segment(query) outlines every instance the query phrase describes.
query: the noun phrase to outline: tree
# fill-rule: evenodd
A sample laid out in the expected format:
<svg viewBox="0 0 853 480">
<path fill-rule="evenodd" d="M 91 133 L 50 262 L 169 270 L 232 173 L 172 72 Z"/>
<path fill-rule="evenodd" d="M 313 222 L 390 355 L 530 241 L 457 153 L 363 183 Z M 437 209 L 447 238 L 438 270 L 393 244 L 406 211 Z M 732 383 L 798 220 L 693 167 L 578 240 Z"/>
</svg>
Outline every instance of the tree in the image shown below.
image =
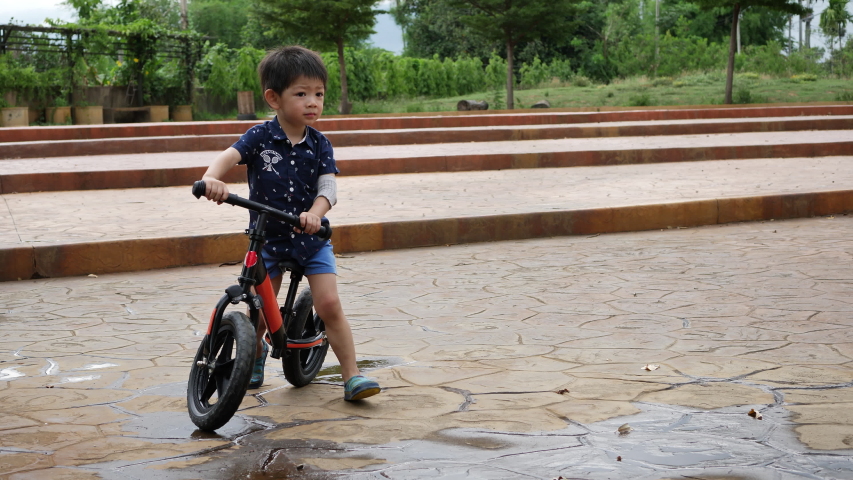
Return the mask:
<svg viewBox="0 0 853 480">
<path fill-rule="evenodd" d="M 514 49 L 519 42 L 533 40 L 558 31 L 569 24 L 576 13 L 579 0 L 447 0 L 450 5 L 457 8 L 462 22 L 469 26 L 472 30 L 486 39 L 500 41 L 506 47 L 507 67 L 507 109 L 514 109 L 514 86 L 513 75 Z"/>
<path fill-rule="evenodd" d="M 487 62 L 492 51 L 502 47 L 501 43 L 484 39 L 477 35 L 472 34 L 471 29 L 460 20 L 457 9 L 451 6 L 445 0 L 397 0 L 397 4 L 390 9 L 395 22 L 403 29 L 404 55 L 422 58 L 432 58 L 435 54 L 442 58 L 459 58 L 464 56 L 475 57 Z"/>
<path fill-rule="evenodd" d="M 810 10 L 802 6 L 795 0 L 694 0 L 698 5 L 705 9 L 722 8 L 732 8 L 732 17 L 726 83 L 725 100 L 726 104 L 732 104 L 732 92 L 735 54 L 737 47 L 737 31 L 739 18 L 742 10 L 751 7 L 763 7 L 770 10 L 791 14 L 803 15 L 809 12 Z"/>
<path fill-rule="evenodd" d="M 188 14 L 190 26 L 196 31 L 204 35 L 215 38 L 217 42 L 225 43 L 230 48 L 239 48 L 244 45 L 241 41 L 241 30 L 248 20 L 248 14 L 250 2 L 246 0 L 192 0 L 189 4 Z"/>
<path fill-rule="evenodd" d="M 346 114 L 351 111 L 352 105 L 348 100 L 344 44 L 366 40 L 374 32 L 373 27 L 376 21 L 376 15 L 385 12 L 372 8 L 379 2 L 376 0 L 256 0 L 265 11 L 264 21 L 270 25 L 282 30 L 285 34 L 304 36 L 309 46 L 319 50 L 335 47 L 337 51 L 341 85 L 340 113 Z"/>
<path fill-rule="evenodd" d="M 847 10 L 848 0 L 829 0 L 829 6 L 820 14 L 819 25 L 824 34 L 830 38 L 830 52 L 833 50 L 834 40 L 838 38 L 839 48 L 841 48 L 841 39 L 845 33 L 847 22 L 853 20 Z M 830 62 L 830 67 L 832 70 L 832 65 Z"/>
</svg>

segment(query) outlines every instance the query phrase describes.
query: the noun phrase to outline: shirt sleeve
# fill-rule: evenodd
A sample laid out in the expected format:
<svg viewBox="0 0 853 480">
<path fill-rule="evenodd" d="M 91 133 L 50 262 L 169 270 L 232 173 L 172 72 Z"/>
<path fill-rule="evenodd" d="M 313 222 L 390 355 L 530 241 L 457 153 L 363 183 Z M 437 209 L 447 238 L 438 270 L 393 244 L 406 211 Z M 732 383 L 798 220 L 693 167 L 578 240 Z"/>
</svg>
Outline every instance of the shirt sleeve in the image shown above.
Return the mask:
<svg viewBox="0 0 853 480">
<path fill-rule="evenodd" d="M 239 140 L 232 145 L 241 155 L 241 160 L 238 164 L 248 164 L 251 158 L 256 157 L 259 153 L 259 148 L 260 143 L 264 137 L 264 125 L 256 125 L 251 128 L 241 136 Z"/>
<path fill-rule="evenodd" d="M 320 175 L 318 179 L 317 197 L 323 196 L 328 200 L 331 206 L 335 205 L 337 201 L 336 193 L 337 191 L 335 175 L 330 173 L 328 174 Z"/>
<path fill-rule="evenodd" d="M 330 174 L 336 174 L 340 173 L 335 163 L 333 148 L 330 141 L 324 136 L 322 136 L 319 143 L 318 157 L 319 161 L 319 175 Z"/>
</svg>

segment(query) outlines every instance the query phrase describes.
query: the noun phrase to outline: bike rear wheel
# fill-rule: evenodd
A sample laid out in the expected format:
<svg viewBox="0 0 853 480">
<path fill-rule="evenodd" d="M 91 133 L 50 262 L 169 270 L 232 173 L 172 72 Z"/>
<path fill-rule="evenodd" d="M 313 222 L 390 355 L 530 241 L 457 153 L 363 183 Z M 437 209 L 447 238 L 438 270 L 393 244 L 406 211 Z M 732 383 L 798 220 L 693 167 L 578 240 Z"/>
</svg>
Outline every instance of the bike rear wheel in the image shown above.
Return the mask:
<svg viewBox="0 0 853 480">
<path fill-rule="evenodd" d="M 317 345 L 306 348 L 291 348 L 283 360 L 283 368 L 286 380 L 296 387 L 301 387 L 309 384 L 316 376 L 322 367 L 329 345 L 323 334 L 322 339 Z M 304 340 L 317 338 L 325 332 L 325 326 L 322 319 L 314 312 L 312 295 L 310 289 L 306 287 L 300 294 L 295 303 L 294 310 L 295 314 L 287 328 L 286 334 L 289 340 Z"/>
<path fill-rule="evenodd" d="M 227 423 L 238 409 L 247 390 L 251 377 L 256 348 L 255 332 L 247 316 L 239 312 L 229 312 L 223 316 L 218 331 L 215 333 L 214 350 L 205 358 L 204 351 L 209 341 L 209 337 L 205 336 L 193 361 L 188 384 L 187 397 L 188 410 L 192 421 L 199 429 L 210 431 L 218 429 Z M 211 370 L 205 363 L 209 364 L 212 359 L 215 364 Z"/>
</svg>

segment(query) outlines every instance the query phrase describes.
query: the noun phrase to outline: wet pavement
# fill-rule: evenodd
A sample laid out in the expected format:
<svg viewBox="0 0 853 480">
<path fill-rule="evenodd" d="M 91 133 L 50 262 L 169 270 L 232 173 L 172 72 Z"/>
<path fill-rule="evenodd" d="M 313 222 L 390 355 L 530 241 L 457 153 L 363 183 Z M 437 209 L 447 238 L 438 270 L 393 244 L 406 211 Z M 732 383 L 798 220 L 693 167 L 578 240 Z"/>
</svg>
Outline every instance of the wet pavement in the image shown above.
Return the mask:
<svg viewBox="0 0 853 480">
<path fill-rule="evenodd" d="M 47 479 L 426 478 L 637 478 L 852 479 L 853 433 L 853 299 L 853 216 L 840 216 L 605 235 L 567 237 L 339 255 L 340 291 L 365 370 L 386 388 L 381 395 L 353 404 L 343 402 L 332 354 L 320 380 L 302 389 L 291 388 L 281 376 L 281 365 L 268 361 L 266 384 L 246 397 L 237 416 L 216 435 L 198 433 L 188 418 L 184 397 L 189 366 L 214 302 L 239 271 L 235 266 L 209 266 L 120 274 L 0 283 L 0 479 Z"/>
</svg>

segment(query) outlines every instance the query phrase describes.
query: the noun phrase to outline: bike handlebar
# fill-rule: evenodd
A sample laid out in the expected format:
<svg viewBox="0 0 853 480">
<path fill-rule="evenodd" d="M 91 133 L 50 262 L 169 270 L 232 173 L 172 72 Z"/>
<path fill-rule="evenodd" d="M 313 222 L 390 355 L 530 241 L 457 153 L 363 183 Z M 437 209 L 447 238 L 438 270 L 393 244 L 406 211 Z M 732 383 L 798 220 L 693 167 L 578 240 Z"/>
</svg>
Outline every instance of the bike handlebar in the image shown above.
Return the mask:
<svg viewBox="0 0 853 480">
<path fill-rule="evenodd" d="M 234 194 L 229 194 L 228 198 L 223 202 L 258 212 L 265 212 L 273 217 L 296 227 L 300 227 L 301 225 L 299 217 L 254 201 L 243 198 Z M 198 199 L 205 195 L 206 191 L 206 185 L 204 181 L 197 181 L 193 183 L 192 194 Z M 332 229 L 328 224 L 324 224 L 314 235 L 323 240 L 327 240 L 331 237 Z"/>
</svg>

